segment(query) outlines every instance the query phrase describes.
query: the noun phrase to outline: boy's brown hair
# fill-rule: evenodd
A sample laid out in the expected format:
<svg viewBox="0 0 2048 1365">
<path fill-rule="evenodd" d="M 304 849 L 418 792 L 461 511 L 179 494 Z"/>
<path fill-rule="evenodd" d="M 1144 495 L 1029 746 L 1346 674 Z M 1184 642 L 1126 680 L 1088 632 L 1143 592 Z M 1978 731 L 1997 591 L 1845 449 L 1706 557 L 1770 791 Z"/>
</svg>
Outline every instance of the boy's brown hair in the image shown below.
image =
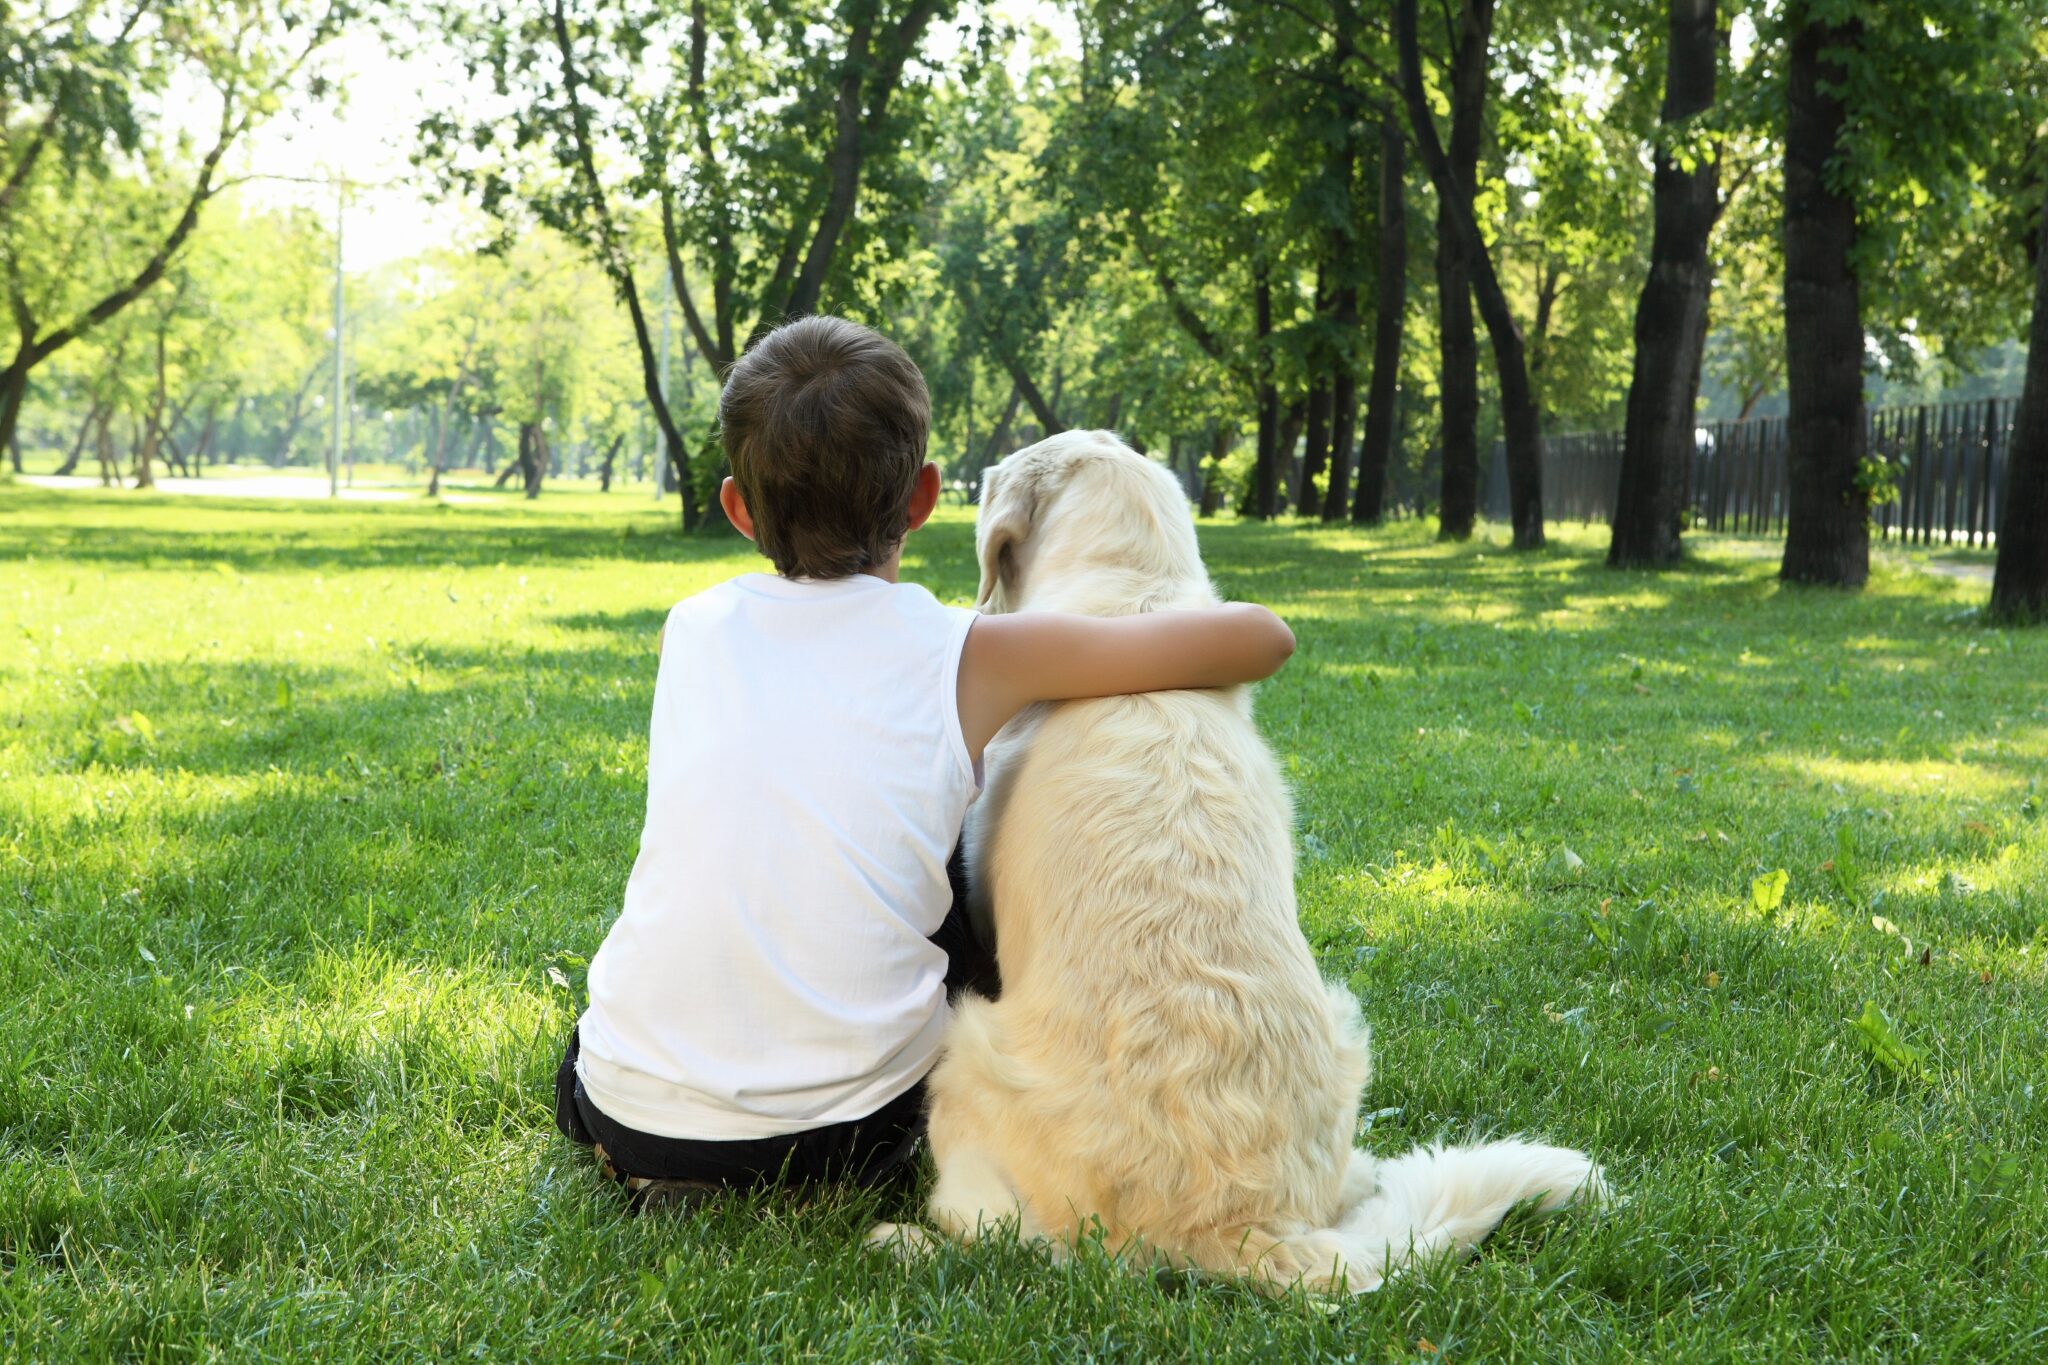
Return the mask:
<svg viewBox="0 0 2048 1365">
<path fill-rule="evenodd" d="M 823 579 L 844 578 L 884 563 L 908 531 L 910 500 L 928 445 L 929 396 L 921 373 L 899 346 L 867 328 L 836 317 L 807 315 L 758 338 L 729 370 L 719 405 L 720 434 L 734 481 L 753 519 L 756 543 L 784 576 Z"/>
</svg>

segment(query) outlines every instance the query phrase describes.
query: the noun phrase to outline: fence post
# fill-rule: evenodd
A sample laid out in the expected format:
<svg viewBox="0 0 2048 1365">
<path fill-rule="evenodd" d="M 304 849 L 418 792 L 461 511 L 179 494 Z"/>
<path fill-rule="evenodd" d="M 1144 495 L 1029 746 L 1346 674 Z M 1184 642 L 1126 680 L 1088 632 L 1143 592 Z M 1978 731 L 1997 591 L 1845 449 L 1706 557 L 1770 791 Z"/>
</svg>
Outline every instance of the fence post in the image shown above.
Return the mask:
<svg viewBox="0 0 2048 1365">
<path fill-rule="evenodd" d="M 1989 544 L 1991 540 L 1991 459 L 1999 447 L 1999 399 L 1985 399 L 1985 455 L 1976 468 L 1976 495 L 1970 499 L 1970 544 Z"/>
</svg>

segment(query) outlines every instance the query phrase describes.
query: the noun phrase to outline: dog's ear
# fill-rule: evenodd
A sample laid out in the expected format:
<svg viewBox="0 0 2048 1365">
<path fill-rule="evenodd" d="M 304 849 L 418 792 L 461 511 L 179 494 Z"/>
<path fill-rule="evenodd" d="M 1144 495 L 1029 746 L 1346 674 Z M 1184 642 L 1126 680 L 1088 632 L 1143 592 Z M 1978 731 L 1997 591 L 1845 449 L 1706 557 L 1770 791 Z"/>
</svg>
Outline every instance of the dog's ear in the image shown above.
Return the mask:
<svg viewBox="0 0 2048 1365">
<path fill-rule="evenodd" d="M 981 505 L 977 529 L 977 544 L 980 574 L 976 608 L 987 608 L 1003 584 L 1008 552 L 1028 535 L 1037 511 L 1037 481 L 1029 477 L 1009 477 L 1019 471 L 999 465 L 988 468 L 983 478 Z"/>
</svg>

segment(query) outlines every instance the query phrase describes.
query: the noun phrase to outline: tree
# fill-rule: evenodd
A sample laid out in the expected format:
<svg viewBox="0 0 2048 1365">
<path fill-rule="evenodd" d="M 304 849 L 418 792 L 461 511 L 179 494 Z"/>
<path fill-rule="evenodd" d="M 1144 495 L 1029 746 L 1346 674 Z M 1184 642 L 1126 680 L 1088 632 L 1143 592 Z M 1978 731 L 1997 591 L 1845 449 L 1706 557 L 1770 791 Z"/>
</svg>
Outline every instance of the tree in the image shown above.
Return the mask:
<svg viewBox="0 0 2048 1365">
<path fill-rule="evenodd" d="M 1472 318 L 1472 263 L 1453 219 L 1460 193 L 1469 214 L 1478 178 L 1495 0 L 1458 0 L 1455 11 L 1446 10 L 1447 78 L 1451 120 L 1450 146 L 1444 161 L 1444 182 L 1437 185 L 1436 254 L 1442 467 L 1438 533 L 1443 539 L 1464 540 L 1471 535 L 1478 513 L 1479 479 L 1478 429 L 1479 411 L 1478 349 Z M 1410 12 L 1399 31 L 1404 42 L 1414 29 Z M 1406 46 L 1402 47 L 1402 95 L 1406 98 Z M 1424 152 L 1425 170 L 1435 184 L 1436 168 Z M 1421 86 L 1420 54 L 1416 58 L 1416 85 Z"/>
<path fill-rule="evenodd" d="M 1663 566 L 1678 561 L 1686 480 L 1694 445 L 1695 416 L 1704 351 L 1711 280 L 1708 257 L 1711 234 L 1721 209 L 1718 186 L 1719 154 L 1706 139 L 1695 136 L 1697 120 L 1714 104 L 1717 65 L 1725 36 L 1718 26 L 1716 0 L 1670 0 L 1665 101 L 1661 118 L 1665 133 L 1655 153 L 1653 260 L 1637 306 L 1633 378 L 1630 387 L 1618 494 L 1613 512 L 1609 564 L 1619 567 Z"/>
<path fill-rule="evenodd" d="M 549 0 L 544 14 L 513 0 L 439 4 L 443 28 L 474 74 L 485 75 L 514 102 L 509 119 L 465 109 L 441 111 L 426 125 L 426 157 L 502 217 L 528 213 L 577 242 L 608 277 L 631 317 L 645 391 L 682 489 L 685 526 L 698 522 L 697 488 L 682 432 L 662 399 L 658 359 L 635 269 L 635 233 L 649 226 L 697 350 L 721 374 L 753 335 L 785 317 L 853 302 L 862 280 L 846 263 L 911 236 L 923 181 L 910 168 L 928 81 L 916 61 L 928 31 L 958 0 L 804 0 L 765 8 L 727 0 Z"/>
<path fill-rule="evenodd" d="M 1360 453 L 1356 493 L 1351 512 L 1353 522 L 1378 525 L 1384 515 L 1384 500 L 1395 435 L 1407 283 L 1406 139 L 1393 113 L 1382 116 L 1379 135 L 1377 259 L 1373 364 L 1365 434 Z"/>
<path fill-rule="evenodd" d="M 1212 376 L 1228 400 L 1210 432 L 1218 464 L 1250 416 L 1254 452 L 1238 505 L 1244 515 L 1271 518 L 1279 509 L 1283 449 L 1281 385 L 1293 368 L 1286 350 L 1296 302 L 1287 217 L 1302 160 L 1290 135 L 1298 94 L 1280 67 L 1299 59 L 1304 29 L 1285 14 L 1254 28 L 1230 12 L 1178 4 L 1154 13 L 1101 5 L 1084 94 L 1089 121 L 1073 140 L 1077 151 L 1064 177 L 1067 192 L 1123 235 L 1199 372 Z"/>
<path fill-rule="evenodd" d="M 1853 266 L 1858 217 L 1840 163 L 1848 111 L 1842 94 L 1866 28 L 1859 17 L 1838 24 L 1823 17 L 1822 7 L 1809 1 L 1790 37 L 1785 148 L 1785 328 L 1790 409 L 1787 426 L 1789 473 L 1788 535 L 1780 575 L 1788 581 L 1858 587 L 1868 578 L 1869 497 L 1861 480 L 1868 452 L 1863 394 L 1864 336 L 1860 281 Z"/>
<path fill-rule="evenodd" d="M 1801 0 L 1779 12 L 1785 47 L 1785 296 L 1788 393 L 1789 517 L 1781 576 L 1787 581 L 1857 587 L 1868 577 L 1869 510 L 1889 471 L 1868 458 L 1863 383 L 1872 348 L 1886 364 L 1914 364 L 1933 346 L 1968 348 L 2010 330 L 2010 252 L 1984 249 L 2005 209 L 1986 183 L 1989 170 L 2015 161 L 2008 145 L 2015 127 L 2037 127 L 2042 8 L 2033 0 L 1997 6 L 1962 0 Z"/>
<path fill-rule="evenodd" d="M 1443 147 L 1424 85 L 1418 37 L 1416 0 L 1397 0 L 1395 22 L 1402 95 L 1416 147 L 1439 198 L 1439 228 L 1455 246 L 1459 263 L 1464 266 L 1495 352 L 1506 450 L 1513 543 L 1517 549 L 1539 549 L 1544 542 L 1541 484 L 1541 424 L 1521 331 L 1512 314 L 1475 215 L 1474 179 Z M 1483 48 L 1491 29 L 1493 0 L 1463 0 L 1461 32 L 1454 53 L 1454 91 L 1472 52 L 1477 51 L 1483 92 Z M 1443 533 L 1456 536 L 1462 509 L 1452 507 L 1447 486 Z M 1450 421 L 1450 385 L 1463 379 L 1446 368 L 1446 424 Z M 1459 94 L 1453 93 L 1454 137 Z M 1447 430 L 1446 463 L 1450 458 Z"/>
<path fill-rule="evenodd" d="M 1990 605 L 1992 619 L 2015 624 L 2048 622 L 2048 204 L 2044 204 L 2039 232 L 2033 239 L 2036 277 L 2024 391 L 2015 421 L 1999 534 L 1998 557 Z M 2048 187 L 2048 171 L 2040 179 Z"/>
<path fill-rule="evenodd" d="M 1 70 L 10 98 L 1 122 L 0 277 L 13 344 L 0 374 L 0 445 L 12 443 L 32 372 L 135 302 L 163 277 L 194 231 L 205 206 L 223 187 L 220 170 L 227 151 L 256 123 L 276 111 L 311 57 L 356 13 L 352 0 L 172 0 L 116 6 L 85 0 L 63 12 L 48 4 L 11 30 Z M 196 164 L 186 164 L 171 130 L 149 128 L 146 113 L 166 101 L 138 99 L 182 84 L 204 91 L 216 106 Z M 96 270 L 79 272 L 75 246 L 86 237 L 113 244 Z M 111 179 L 122 176 L 149 193 L 106 193 Z"/>
</svg>

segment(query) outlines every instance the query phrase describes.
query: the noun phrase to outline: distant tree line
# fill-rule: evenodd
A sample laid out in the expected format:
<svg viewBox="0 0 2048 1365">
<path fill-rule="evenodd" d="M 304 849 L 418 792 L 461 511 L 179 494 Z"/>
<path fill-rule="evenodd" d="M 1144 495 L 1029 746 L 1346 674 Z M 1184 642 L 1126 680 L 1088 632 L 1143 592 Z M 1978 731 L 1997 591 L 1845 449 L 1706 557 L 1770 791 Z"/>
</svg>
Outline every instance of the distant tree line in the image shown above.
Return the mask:
<svg viewBox="0 0 2048 1365">
<path fill-rule="evenodd" d="M 533 489 L 568 421 L 599 448 L 649 417 L 689 526 L 716 516 L 715 378 L 766 325 L 822 307 L 887 326 L 927 365 L 941 451 L 962 482 L 1016 441 L 1072 425 L 1110 425 L 1173 464 L 1202 508 L 1371 524 L 1402 504 L 1427 506 L 1446 538 L 1470 536 L 1480 507 L 1481 449 L 1500 442 L 1514 544 L 1544 544 L 1543 432 L 1611 423 L 1624 429 L 1610 562 L 1656 568 L 1683 554 L 1682 466 L 1708 389 L 1745 411 L 1782 389 L 1789 406 L 1787 580 L 1855 586 L 1867 575 L 1870 509 L 1892 471 L 1867 448 L 1863 395 L 1873 379 L 1962 372 L 2035 315 L 2048 166 L 2048 0 L 1071 0 L 1064 39 L 946 0 L 414 0 L 372 8 L 387 32 L 453 55 L 471 85 L 421 129 L 421 168 L 490 216 L 498 233 L 463 265 L 419 263 L 417 364 L 366 368 L 357 392 L 437 414 L 437 432 L 491 410 Z M 206 300 L 200 212 L 222 192 L 225 150 L 284 98 L 319 98 L 308 58 L 367 7 L 300 0 L 46 1 L 12 8 L 0 82 L 0 259 L 14 340 L 0 378 L 0 444 L 8 444 L 32 380 L 95 401 L 90 377 L 49 368 L 90 339 L 144 428 L 136 475 L 198 442 L 210 412 L 198 374 L 232 343 L 151 324 Z M 2033 344 L 2014 444 L 1999 609 L 2022 615 L 2042 600 L 2040 485 L 2048 357 Z M 567 241 L 624 314 L 605 320 L 602 364 L 546 337 L 589 337 L 596 304 L 546 297 L 559 272 L 529 277 L 487 310 L 479 282 L 539 236 Z M 170 86 L 211 89 L 219 136 L 196 146 L 149 124 Z M 307 353 L 268 382 L 281 394 L 318 363 Z"/>
</svg>

